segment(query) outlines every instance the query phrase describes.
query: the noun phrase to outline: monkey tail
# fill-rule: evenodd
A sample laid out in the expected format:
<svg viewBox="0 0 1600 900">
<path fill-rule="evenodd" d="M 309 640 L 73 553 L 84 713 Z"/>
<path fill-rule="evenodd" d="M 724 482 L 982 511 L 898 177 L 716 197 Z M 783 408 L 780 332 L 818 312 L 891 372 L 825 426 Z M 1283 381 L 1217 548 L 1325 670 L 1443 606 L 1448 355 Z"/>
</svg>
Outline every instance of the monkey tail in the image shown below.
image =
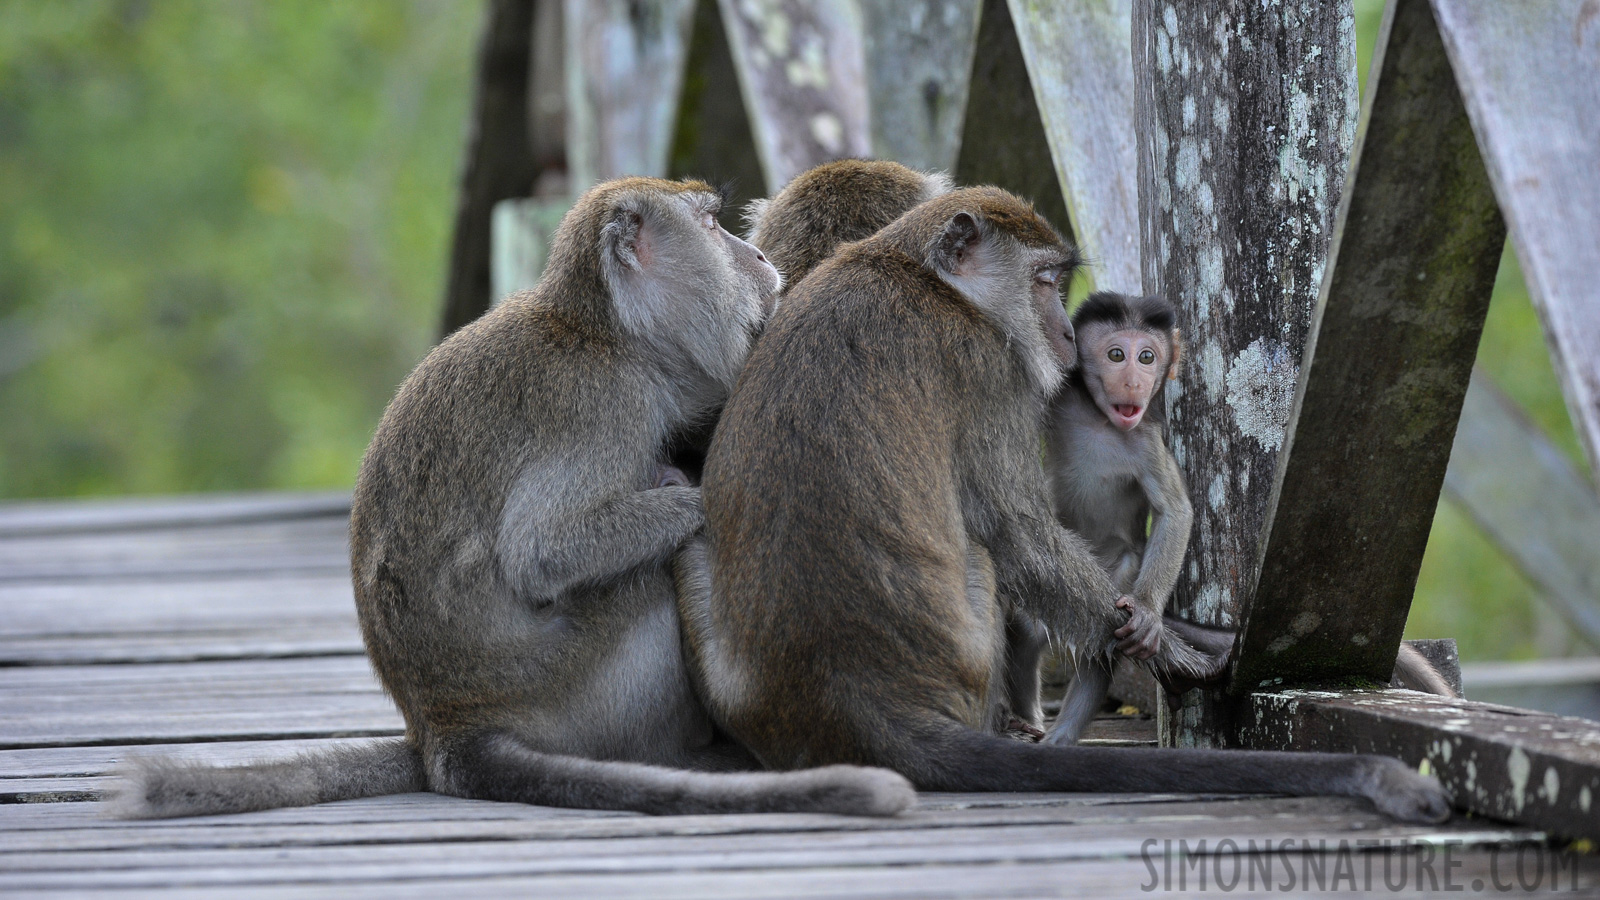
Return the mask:
<svg viewBox="0 0 1600 900">
<path fill-rule="evenodd" d="M 109 808 L 110 815 L 122 818 L 161 818 L 243 812 L 427 790 L 420 754 L 403 737 L 352 747 L 339 747 L 308 752 L 280 761 L 223 766 L 158 757 L 135 758 L 123 762 Z"/>
<path fill-rule="evenodd" d="M 776 812 L 822 812 L 861 816 L 892 816 L 915 804 L 915 790 L 904 777 L 886 769 L 841 765 L 787 772 L 701 772 L 628 762 L 592 759 L 540 752 L 512 734 L 488 734 L 457 753 L 452 769 L 451 792 L 473 798 L 574 808 L 628 810 L 653 814 L 710 814 Z"/>
<path fill-rule="evenodd" d="M 1428 658 L 1411 645 L 1401 642 L 1399 649 L 1393 674 L 1405 688 L 1452 698 L 1459 696 L 1455 689 L 1448 683 Z"/>
</svg>

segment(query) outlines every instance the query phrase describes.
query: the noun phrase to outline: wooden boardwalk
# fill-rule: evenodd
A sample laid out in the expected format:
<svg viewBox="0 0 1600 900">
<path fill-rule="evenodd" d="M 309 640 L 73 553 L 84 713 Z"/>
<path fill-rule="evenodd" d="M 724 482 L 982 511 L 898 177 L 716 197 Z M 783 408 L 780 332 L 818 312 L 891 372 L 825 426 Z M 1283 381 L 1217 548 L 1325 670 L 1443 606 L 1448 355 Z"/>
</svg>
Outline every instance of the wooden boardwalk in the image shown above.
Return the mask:
<svg viewBox="0 0 1600 900">
<path fill-rule="evenodd" d="M 1545 890 L 1600 885 L 1600 859 L 1549 850 L 1538 831 L 1460 817 L 1442 827 L 1395 826 L 1358 801 L 1330 798 L 1221 798 L 1196 795 L 924 795 L 917 809 L 890 821 L 799 815 L 656 817 L 478 802 L 418 794 L 204 819 L 126 822 L 104 818 L 97 801 L 116 762 L 138 752 L 234 761 L 400 733 L 400 719 L 368 670 L 357 631 L 346 568 L 344 497 L 324 495 L 273 495 L 143 502 L 0 505 L 0 895 L 333 896 L 485 895 L 575 897 L 917 897 L 1138 896 L 1186 887 L 1240 893 L 1270 885 L 1276 893 L 1385 888 L 1496 893 L 1520 885 Z M 1150 732 L 1147 721 L 1102 720 L 1099 739 L 1138 743 Z"/>
</svg>

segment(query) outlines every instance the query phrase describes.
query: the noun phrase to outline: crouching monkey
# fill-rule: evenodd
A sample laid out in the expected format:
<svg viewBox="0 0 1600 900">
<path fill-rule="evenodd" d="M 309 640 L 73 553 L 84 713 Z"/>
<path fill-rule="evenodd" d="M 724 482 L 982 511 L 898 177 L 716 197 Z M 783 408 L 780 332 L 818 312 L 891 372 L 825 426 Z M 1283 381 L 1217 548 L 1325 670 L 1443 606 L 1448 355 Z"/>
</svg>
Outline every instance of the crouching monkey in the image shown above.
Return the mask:
<svg viewBox="0 0 1600 900">
<path fill-rule="evenodd" d="M 1077 353 L 1057 289 L 1076 263 L 1073 251 L 1029 206 L 997 188 L 956 190 L 920 205 L 872 237 L 841 248 L 802 281 L 764 333 L 728 402 L 710 449 L 704 481 L 708 540 L 689 543 L 675 566 L 691 670 L 715 719 L 769 766 L 784 769 L 843 763 L 892 767 L 921 789 L 964 791 L 1223 791 L 1366 796 L 1392 817 L 1415 821 L 1442 821 L 1451 807 L 1442 786 L 1393 759 L 1362 755 L 1102 748 L 1029 744 L 1000 737 L 994 713 L 1004 686 L 1006 612 L 997 598 L 1012 598 L 1064 644 L 1109 655 L 1127 615 L 1113 605 L 1120 595 L 1083 541 L 1054 521 L 1039 451 L 1041 414 Z M 1153 662 L 1178 670 L 1200 654 L 1169 632 Z"/>
<path fill-rule="evenodd" d="M 663 458 L 667 437 L 724 401 L 779 288 L 780 277 L 759 251 L 717 225 L 718 196 L 705 184 L 634 178 L 605 183 L 584 195 L 558 228 L 541 283 L 443 341 L 404 382 L 382 420 L 358 473 L 351 519 L 352 577 L 362 632 L 373 667 L 405 718 L 406 736 L 363 749 L 315 753 L 267 766 L 217 767 L 148 761 L 134 766 L 120 800 L 127 815 L 166 816 L 248 810 L 426 789 L 469 798 L 664 813 L 812 810 L 887 816 L 915 802 L 911 786 L 893 772 L 842 766 L 798 773 L 694 772 L 755 765 L 747 752 L 718 737 L 684 670 L 668 559 L 704 522 L 699 490 Z"/>
</svg>

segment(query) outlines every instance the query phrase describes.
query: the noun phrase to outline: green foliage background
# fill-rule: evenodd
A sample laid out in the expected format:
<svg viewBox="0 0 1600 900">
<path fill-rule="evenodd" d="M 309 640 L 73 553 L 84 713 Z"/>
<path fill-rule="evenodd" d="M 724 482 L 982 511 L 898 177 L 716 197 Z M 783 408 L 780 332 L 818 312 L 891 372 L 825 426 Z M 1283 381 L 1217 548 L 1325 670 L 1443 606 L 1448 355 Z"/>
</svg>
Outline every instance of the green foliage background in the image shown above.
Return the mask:
<svg viewBox="0 0 1600 900">
<path fill-rule="evenodd" d="M 481 5 L 430 0 L 0 0 L 0 498 L 348 486 L 372 428 L 396 383 L 431 344 L 438 314 Z M 1413 636 L 1456 636 L 1468 658 L 1558 655 L 1581 650 L 1518 574 L 1462 515 L 1441 504 L 1409 628 Z M 1581 466 L 1582 462 L 1514 256 L 1506 254 L 1497 285 L 1480 361 Z M 1364 74 L 1382 9 L 1380 0 L 1356 0 Z"/>
</svg>

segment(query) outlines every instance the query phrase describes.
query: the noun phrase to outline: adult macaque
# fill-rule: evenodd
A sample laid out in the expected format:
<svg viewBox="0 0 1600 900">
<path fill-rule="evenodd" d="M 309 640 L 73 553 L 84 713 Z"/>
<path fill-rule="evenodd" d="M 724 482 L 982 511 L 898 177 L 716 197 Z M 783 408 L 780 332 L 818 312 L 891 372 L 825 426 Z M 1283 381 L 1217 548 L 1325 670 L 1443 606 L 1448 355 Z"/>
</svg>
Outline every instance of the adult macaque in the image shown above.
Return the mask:
<svg viewBox="0 0 1600 900">
<path fill-rule="evenodd" d="M 747 240 L 762 250 L 784 276 L 790 288 L 843 244 L 869 237 L 918 204 L 952 190 L 949 178 L 939 173 L 923 173 L 892 161 L 845 159 L 821 164 L 794 177 L 775 197 L 753 201 L 746 206 Z"/>
<path fill-rule="evenodd" d="M 1166 380 L 1176 377 L 1181 349 L 1172 305 L 1161 298 L 1097 292 L 1084 301 L 1071 317 L 1078 343 L 1078 361 L 1050 406 L 1046 431 L 1046 463 L 1059 522 L 1083 538 L 1121 596 L 1116 605 L 1129 614 L 1129 621 L 1116 631 L 1119 652 L 1143 661 L 1157 655 L 1164 630 L 1162 613 L 1179 575 L 1194 516 L 1183 478 L 1166 444 L 1166 419 L 1160 391 Z M 1055 743 L 1075 743 L 1103 703 L 1111 680 L 1111 660 L 1098 653 L 1080 653 L 1075 660 L 1072 684 L 1046 740 Z"/>
<path fill-rule="evenodd" d="M 837 762 L 894 768 L 924 790 L 1213 791 L 1359 795 L 1399 819 L 1437 822 L 1450 814 L 1441 785 L 1395 760 L 1376 756 L 1189 750 L 1156 751 L 1029 744 L 1000 737 L 994 713 L 1004 686 L 1006 597 L 1043 625 L 1056 640 L 1089 653 L 1111 654 L 1128 616 L 1114 605 L 1120 594 L 1082 540 L 1054 521 L 1038 447 L 1044 406 L 1077 356 L 1058 288 L 1077 262 L 1074 252 L 1027 204 L 996 188 L 957 190 L 922 204 L 872 237 L 841 248 L 800 282 L 763 335 L 726 406 L 708 457 L 704 485 L 709 540 L 689 543 L 676 566 L 690 668 L 715 719 L 769 766 L 786 769 Z M 1200 656 L 1169 632 L 1150 662 L 1177 670 Z"/>
<path fill-rule="evenodd" d="M 227 768 L 155 762 L 135 767 L 122 797 L 123 811 L 136 816 L 174 816 L 295 805 L 421 789 L 471 798 L 662 813 L 812 810 L 891 815 L 915 801 L 909 784 L 891 771 L 841 767 L 796 773 L 686 772 L 753 766 L 749 753 L 716 735 L 684 669 L 668 559 L 704 522 L 699 490 L 662 456 L 669 436 L 724 401 L 773 302 L 781 278 L 757 249 L 718 227 L 718 195 L 703 183 L 630 178 L 589 190 L 562 221 L 542 281 L 446 339 L 405 380 L 381 421 L 358 475 L 351 518 L 352 576 L 368 657 L 406 720 L 406 737 L 343 753 L 314 753 L 277 764 Z"/>
</svg>

